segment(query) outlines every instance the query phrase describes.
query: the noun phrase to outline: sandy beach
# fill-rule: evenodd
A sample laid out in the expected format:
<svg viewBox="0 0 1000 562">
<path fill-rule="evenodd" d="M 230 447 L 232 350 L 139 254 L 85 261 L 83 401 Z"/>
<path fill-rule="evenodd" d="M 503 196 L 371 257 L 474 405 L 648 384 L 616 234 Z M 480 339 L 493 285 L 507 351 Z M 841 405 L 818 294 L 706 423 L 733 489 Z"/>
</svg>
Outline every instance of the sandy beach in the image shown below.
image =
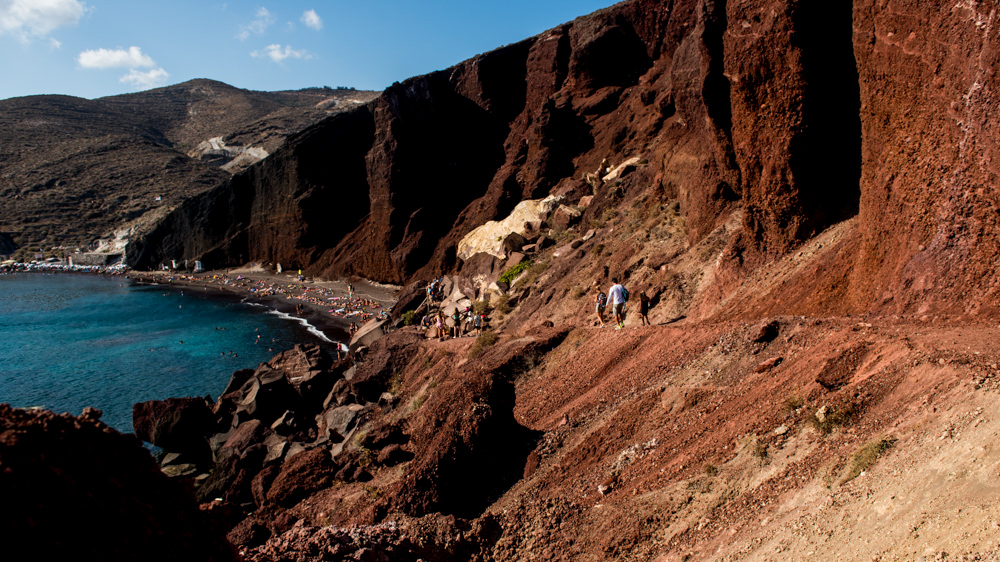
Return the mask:
<svg viewBox="0 0 1000 562">
<path fill-rule="evenodd" d="M 132 271 L 126 275 L 138 283 L 151 283 L 219 292 L 223 295 L 230 295 L 245 301 L 264 305 L 294 317 L 303 319 L 333 342 L 349 343 L 351 324 L 361 327 L 370 320 L 387 317 L 391 308 L 395 303 L 399 287 L 360 280 L 328 280 L 306 277 L 300 282 L 296 271 L 277 273 L 258 267 L 242 267 L 191 274 L 173 271 L 142 272 Z M 349 285 L 353 285 L 353 295 L 349 290 Z"/>
</svg>

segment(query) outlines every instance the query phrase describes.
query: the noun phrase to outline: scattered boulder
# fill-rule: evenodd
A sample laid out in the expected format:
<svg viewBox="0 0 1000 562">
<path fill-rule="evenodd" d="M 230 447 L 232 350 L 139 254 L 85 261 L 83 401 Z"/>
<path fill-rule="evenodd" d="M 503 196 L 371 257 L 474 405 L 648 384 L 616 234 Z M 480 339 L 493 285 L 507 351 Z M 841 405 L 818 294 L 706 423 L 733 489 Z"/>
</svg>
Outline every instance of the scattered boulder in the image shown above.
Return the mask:
<svg viewBox="0 0 1000 562">
<path fill-rule="evenodd" d="M 755 369 L 755 373 L 761 373 L 769 371 L 775 367 L 780 364 L 783 359 L 780 355 L 767 360 L 759 364 Z"/>
<path fill-rule="evenodd" d="M 323 403 L 324 411 L 332 406 L 339 406 L 348 403 L 355 402 L 356 400 L 352 391 L 352 387 L 348 381 L 342 378 L 336 382 Z"/>
<path fill-rule="evenodd" d="M 560 205 L 553 214 L 553 215 L 550 221 L 552 227 L 558 230 L 565 230 L 575 223 L 582 217 L 582 213 L 577 209 L 564 205 Z"/>
<path fill-rule="evenodd" d="M 259 420 L 255 419 L 251 419 L 241 424 L 230 433 L 229 437 L 226 441 L 220 448 L 218 458 L 224 458 L 230 454 L 242 455 L 244 451 L 253 445 L 263 442 L 267 436 L 271 433 L 270 429 Z"/>
<path fill-rule="evenodd" d="M 505 237 L 502 242 L 502 251 L 503 255 L 509 258 L 512 253 L 519 252 L 524 245 L 528 244 L 528 240 L 523 236 L 516 232 L 512 232 Z"/>
<path fill-rule="evenodd" d="M 524 261 L 526 257 L 524 253 L 520 252 L 513 252 L 508 259 L 504 267 L 505 270 L 515 266 L 519 264 Z"/>
<path fill-rule="evenodd" d="M 299 395 L 287 379 L 283 371 L 278 371 L 266 364 L 260 366 L 255 373 L 253 378 L 244 386 L 242 399 L 238 405 L 236 411 L 239 423 L 251 419 L 257 419 L 269 426 L 286 410 L 299 408 Z"/>
<path fill-rule="evenodd" d="M 133 431 L 138 438 L 169 451 L 188 454 L 198 458 L 207 458 L 210 452 L 206 438 L 214 429 L 214 418 L 204 398 L 170 398 L 163 401 L 158 400 L 136 403 L 133 407 Z"/>
<path fill-rule="evenodd" d="M 339 442 L 343 440 L 343 436 L 347 435 L 356 424 L 356 420 L 360 411 L 365 407 L 358 404 L 349 404 L 351 405 L 340 406 L 326 411 L 317 417 L 317 426 L 320 435 L 329 435 L 331 441 Z"/>
<path fill-rule="evenodd" d="M 780 323 L 776 320 L 765 320 L 756 326 L 751 333 L 750 340 L 753 343 L 766 343 L 775 339 L 780 334 Z"/>
<path fill-rule="evenodd" d="M 255 476 L 251 485 L 251 492 L 253 496 L 255 504 L 259 507 L 263 507 L 267 500 L 267 493 L 275 479 L 281 471 L 280 465 L 272 465 L 264 468 Z"/>
<path fill-rule="evenodd" d="M 418 280 L 409 284 L 399 293 L 396 303 L 391 310 L 390 317 L 394 321 L 399 319 L 404 313 L 416 309 L 426 298 L 426 281 Z"/>
</svg>

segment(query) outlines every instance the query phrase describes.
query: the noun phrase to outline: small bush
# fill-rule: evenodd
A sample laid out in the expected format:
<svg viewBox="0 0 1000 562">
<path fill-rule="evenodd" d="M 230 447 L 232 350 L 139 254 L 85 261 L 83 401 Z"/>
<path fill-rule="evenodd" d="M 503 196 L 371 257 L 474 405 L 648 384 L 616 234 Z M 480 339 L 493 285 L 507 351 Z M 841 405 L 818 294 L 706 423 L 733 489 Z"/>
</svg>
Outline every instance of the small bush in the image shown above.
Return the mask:
<svg viewBox="0 0 1000 562">
<path fill-rule="evenodd" d="M 717 467 L 711 463 L 705 465 L 704 470 L 706 475 L 711 477 L 712 476 L 716 476 L 719 472 Z"/>
<path fill-rule="evenodd" d="M 529 269 L 532 265 L 532 261 L 528 260 L 520 263 L 504 271 L 499 277 L 498 281 L 508 284 L 508 287 L 523 272 Z"/>
<path fill-rule="evenodd" d="M 891 436 L 885 436 L 869 442 L 857 452 L 853 456 L 851 468 L 845 479 L 841 483 L 842 485 L 854 479 L 873 465 L 881 455 L 893 447 L 896 442 L 896 438 Z"/>
<path fill-rule="evenodd" d="M 549 262 L 541 262 L 533 265 L 528 269 L 524 276 L 517 281 L 515 288 L 520 288 L 525 286 L 529 286 L 535 283 L 541 274 L 549 268 Z"/>
<path fill-rule="evenodd" d="M 511 312 L 512 308 L 509 303 L 509 297 L 505 294 L 497 298 L 495 309 L 502 314 L 508 314 Z"/>
<path fill-rule="evenodd" d="M 487 348 L 496 343 L 499 338 L 495 332 L 487 331 L 477 338 L 469 352 L 469 357 L 473 358 L 477 357 L 487 350 Z"/>
<path fill-rule="evenodd" d="M 801 395 L 794 394 L 785 399 L 783 407 L 783 412 L 785 417 L 791 416 L 798 410 L 804 406 L 805 402 Z"/>
<path fill-rule="evenodd" d="M 830 408 L 825 414 L 822 420 L 817 416 L 818 410 L 812 412 L 808 419 L 810 423 L 821 435 L 825 436 L 830 434 L 836 429 L 849 424 L 853 421 L 857 414 L 857 407 L 854 403 L 850 403 L 841 408 Z"/>
<path fill-rule="evenodd" d="M 572 290 L 572 295 L 574 299 L 579 299 L 585 296 L 588 292 L 586 287 L 580 286 L 575 286 Z"/>
<path fill-rule="evenodd" d="M 419 323 L 419 319 L 416 318 L 416 311 L 408 311 L 402 314 L 401 319 L 404 326 L 410 326 L 415 325 Z"/>
</svg>

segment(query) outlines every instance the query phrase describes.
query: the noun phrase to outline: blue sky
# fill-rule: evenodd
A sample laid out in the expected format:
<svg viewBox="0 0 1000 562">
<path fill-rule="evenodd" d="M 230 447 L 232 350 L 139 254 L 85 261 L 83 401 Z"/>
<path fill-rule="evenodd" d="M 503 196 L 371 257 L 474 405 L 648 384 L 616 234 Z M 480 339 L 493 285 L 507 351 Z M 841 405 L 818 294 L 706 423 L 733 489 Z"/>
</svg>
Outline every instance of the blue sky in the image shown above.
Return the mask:
<svg viewBox="0 0 1000 562">
<path fill-rule="evenodd" d="M 562 23 L 615 3 L 609 0 L 331 0 L 265 2 L 168 0 L 0 0 L 0 99 L 35 94 L 64 94 L 90 98 L 143 90 L 197 78 L 210 78 L 243 88 L 258 90 L 282 90 L 321 86 L 381 90 L 395 81 L 449 67 L 476 54 L 535 35 Z"/>
</svg>

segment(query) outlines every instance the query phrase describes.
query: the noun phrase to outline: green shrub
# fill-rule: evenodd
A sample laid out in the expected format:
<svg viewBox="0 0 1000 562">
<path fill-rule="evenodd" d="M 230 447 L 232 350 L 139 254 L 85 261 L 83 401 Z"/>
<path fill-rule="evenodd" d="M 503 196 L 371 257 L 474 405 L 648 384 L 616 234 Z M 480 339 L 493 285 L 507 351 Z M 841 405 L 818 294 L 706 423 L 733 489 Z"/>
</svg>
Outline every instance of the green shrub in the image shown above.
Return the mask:
<svg viewBox="0 0 1000 562">
<path fill-rule="evenodd" d="M 519 288 L 532 285 L 543 272 L 547 270 L 549 266 L 549 262 L 541 262 L 533 265 L 527 271 L 524 276 L 517 281 L 515 288 Z"/>
<path fill-rule="evenodd" d="M 528 269 L 532 266 L 532 262 L 530 260 L 526 260 L 504 271 L 497 281 L 505 283 L 509 286 L 520 274 Z"/>
<path fill-rule="evenodd" d="M 402 314 L 401 319 L 404 326 L 409 326 L 416 325 L 419 321 L 416 317 L 416 311 L 408 311 Z"/>
<path fill-rule="evenodd" d="M 818 410 L 813 412 L 809 417 L 809 421 L 814 428 L 822 435 L 828 435 L 838 428 L 848 424 L 853 421 L 857 414 L 857 407 L 854 403 L 850 403 L 842 407 L 834 409 L 829 407 L 822 420 L 817 416 Z"/>
</svg>

